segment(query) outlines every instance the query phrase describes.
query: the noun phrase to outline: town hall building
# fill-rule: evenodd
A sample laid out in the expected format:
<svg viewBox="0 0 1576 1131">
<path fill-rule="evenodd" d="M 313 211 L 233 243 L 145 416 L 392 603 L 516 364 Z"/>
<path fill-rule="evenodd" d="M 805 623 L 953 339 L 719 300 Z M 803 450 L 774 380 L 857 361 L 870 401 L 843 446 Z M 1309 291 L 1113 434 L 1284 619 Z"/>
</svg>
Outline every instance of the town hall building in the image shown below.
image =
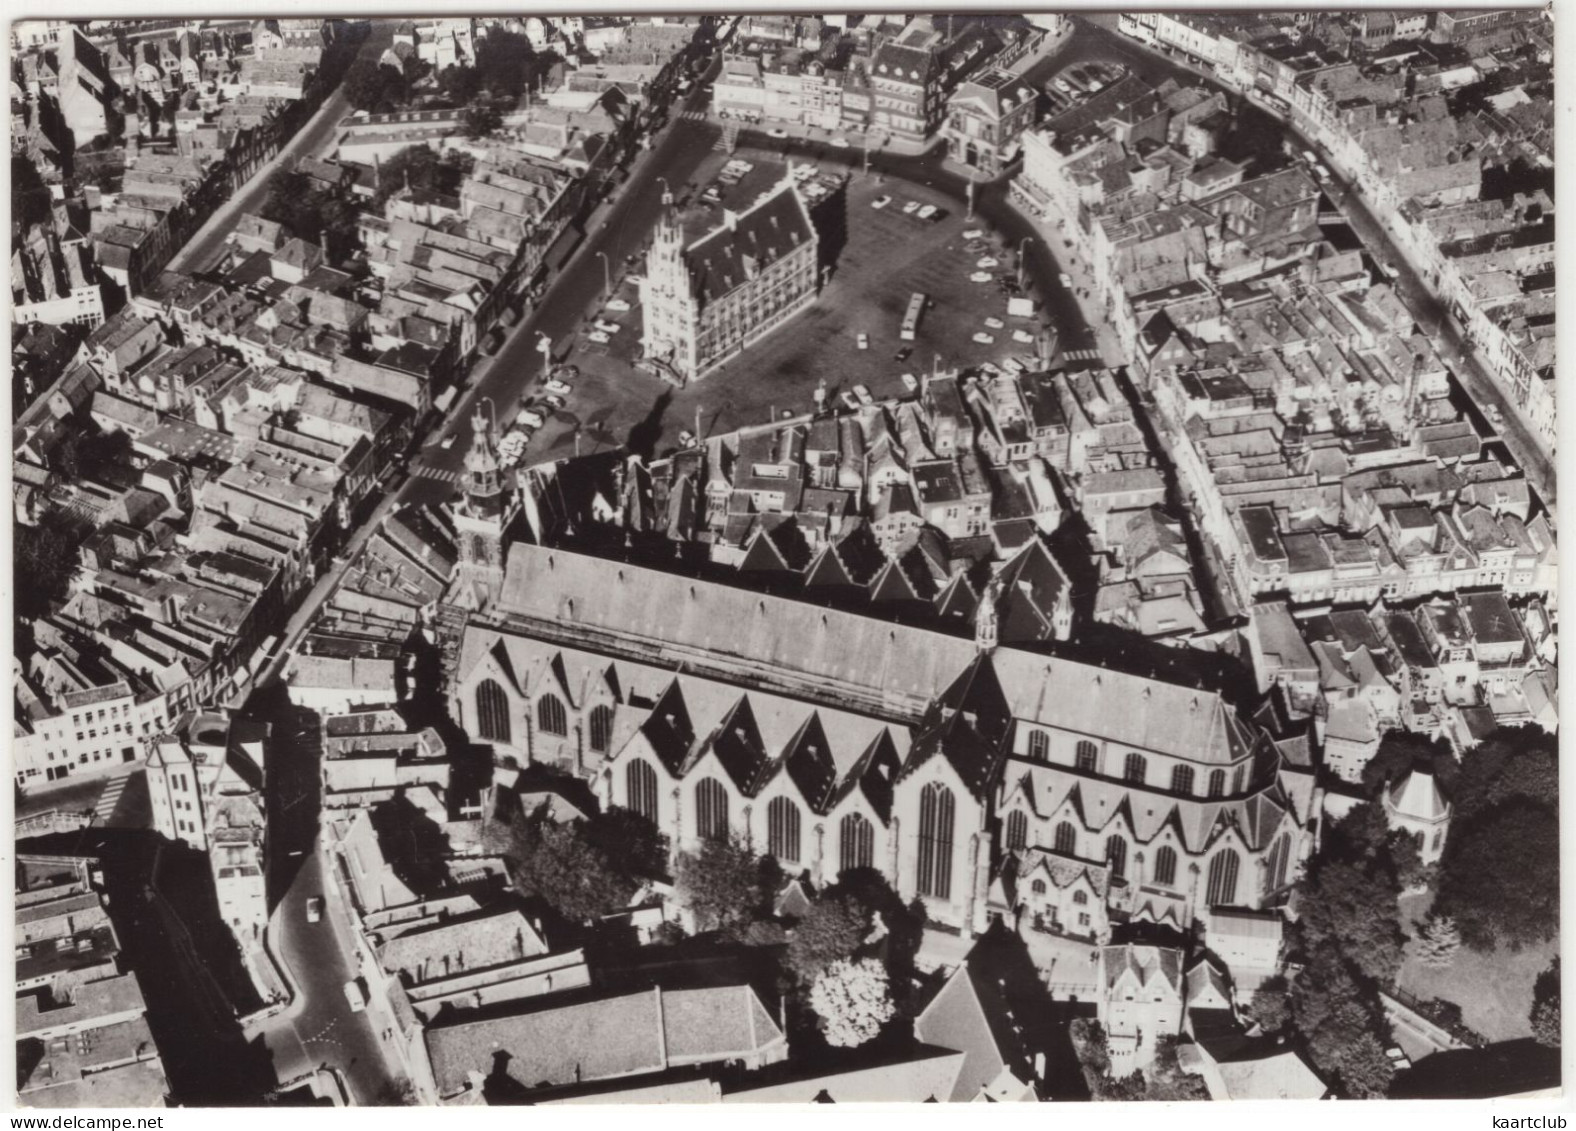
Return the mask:
<svg viewBox="0 0 1576 1131">
<path fill-rule="evenodd" d="M 789 166 L 789 176 L 742 213 L 724 209 L 722 224 L 688 246 L 670 194 L 664 193 L 665 212 L 656 229 L 640 287 L 644 357 L 680 381 L 698 380 L 810 306 L 818 293 L 818 236 Z"/>
</svg>

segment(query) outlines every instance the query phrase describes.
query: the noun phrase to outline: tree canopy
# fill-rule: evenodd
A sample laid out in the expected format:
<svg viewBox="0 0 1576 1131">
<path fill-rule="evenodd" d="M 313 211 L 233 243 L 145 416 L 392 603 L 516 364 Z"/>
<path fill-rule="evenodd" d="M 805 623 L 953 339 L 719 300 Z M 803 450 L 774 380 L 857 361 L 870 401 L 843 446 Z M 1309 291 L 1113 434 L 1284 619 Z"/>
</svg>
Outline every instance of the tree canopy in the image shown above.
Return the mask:
<svg viewBox="0 0 1576 1131">
<path fill-rule="evenodd" d="M 548 819 L 521 818 L 514 823 L 513 876 L 517 888 L 523 893 L 538 896 L 568 921 L 582 922 L 626 908 L 638 886 L 599 849 L 588 841 L 579 823 L 560 824 Z"/>
<path fill-rule="evenodd" d="M 1318 949 L 1295 981 L 1291 998 L 1293 1023 L 1303 1037 L 1310 1060 L 1326 1079 L 1335 1081 L 1346 1094 L 1364 1097 L 1381 1094 L 1390 1081 L 1385 1077 L 1378 1093 L 1374 1090 L 1383 1071 L 1369 1061 L 1368 1052 L 1375 1045 L 1383 1058 L 1383 1045 L 1378 1035 L 1388 1032 L 1373 984 L 1361 979 L 1346 958 L 1331 946 Z"/>
<path fill-rule="evenodd" d="M 795 927 L 787 952 L 787 966 L 803 984 L 809 984 L 826 968 L 834 962 L 851 957 L 869 932 L 870 913 L 867 908 L 849 897 L 818 899 L 801 922 Z"/>
<path fill-rule="evenodd" d="M 474 158 L 462 151 L 451 151 L 441 156 L 425 145 L 413 145 L 399 151 L 382 163 L 379 175 L 375 208 L 380 210 L 391 195 L 407 186 L 415 192 L 437 193 L 451 196 L 457 194 L 462 183 L 474 166 Z"/>
<path fill-rule="evenodd" d="M 723 929 L 747 922 L 758 915 L 766 898 L 766 889 L 762 882 L 761 862 L 747 846 L 737 840 L 707 840 L 697 851 L 680 853 L 676 867 L 676 885 L 680 898 L 693 914 L 700 930 Z"/>
<path fill-rule="evenodd" d="M 13 154 L 11 161 L 13 231 L 17 234 L 24 234 L 36 224 L 47 222 L 52 214 L 52 200 L 49 188 L 42 178 L 33 162 L 23 155 Z"/>
<path fill-rule="evenodd" d="M 840 960 L 831 964 L 817 976 L 810 990 L 810 1003 L 828 1043 L 835 1047 L 855 1047 L 866 1043 L 876 1037 L 895 1012 L 889 991 L 887 972 L 877 960 L 867 958 L 856 960 Z"/>
<path fill-rule="evenodd" d="M 48 614 L 54 602 L 63 598 L 78 567 L 77 537 L 56 511 L 45 512 L 37 525 L 14 524 L 13 590 L 15 615 L 32 620 Z"/>
<path fill-rule="evenodd" d="M 1559 925 L 1559 834 L 1557 813 L 1552 806 L 1517 797 L 1454 824 L 1441 861 L 1437 911 L 1454 919 L 1465 945 L 1482 952 L 1503 944 L 1513 949 L 1552 938 Z"/>
<path fill-rule="evenodd" d="M 320 245 L 326 239 L 325 255 L 336 261 L 342 260 L 353 251 L 357 242 L 357 209 L 347 201 L 331 192 L 317 189 L 310 178 L 292 170 L 282 170 L 275 173 L 269 182 L 269 192 L 260 213 L 265 219 L 280 223 L 293 235 L 307 242 Z"/>
<path fill-rule="evenodd" d="M 1552 1047 L 1561 1047 L 1561 985 L 1559 956 L 1555 956 L 1550 967 L 1539 976 L 1535 983 L 1533 1003 L 1530 1019 L 1534 1037 L 1541 1044 Z"/>
<path fill-rule="evenodd" d="M 406 74 L 400 70 L 363 57 L 351 64 L 343 80 L 343 86 L 347 99 L 353 108 L 371 113 L 386 113 L 397 109 L 405 104 L 409 97 L 409 86 Z"/>
<path fill-rule="evenodd" d="M 1362 782 L 1369 796 L 1373 797 L 1414 769 L 1430 771 L 1447 797 L 1453 794 L 1460 768 L 1451 747 L 1443 740 L 1405 731 L 1392 731 L 1384 735 L 1374 756 L 1362 769 Z"/>
</svg>

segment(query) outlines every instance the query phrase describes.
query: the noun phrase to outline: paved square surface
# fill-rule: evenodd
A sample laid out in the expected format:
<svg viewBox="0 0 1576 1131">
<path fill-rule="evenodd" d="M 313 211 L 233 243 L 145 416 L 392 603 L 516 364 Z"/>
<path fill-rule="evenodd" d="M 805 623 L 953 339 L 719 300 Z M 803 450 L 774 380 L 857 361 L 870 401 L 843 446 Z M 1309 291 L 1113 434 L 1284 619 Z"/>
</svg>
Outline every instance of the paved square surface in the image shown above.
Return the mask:
<svg viewBox="0 0 1576 1131">
<path fill-rule="evenodd" d="M 963 232 L 985 227 L 925 187 L 854 173 L 847 190 L 846 238 L 831 275 L 814 306 L 711 374 L 680 391 L 632 365 L 642 326 L 635 287 L 623 275 L 644 265 L 610 264 L 616 295 L 632 305 L 630 312 L 587 312 L 619 323 L 622 328 L 606 346 L 591 343 L 583 330 L 572 342 L 555 342 L 556 358 L 581 370 L 564 410 L 554 415 L 528 447 L 527 463 L 573 454 L 578 432 L 582 454 L 634 439 L 632 446 L 660 452 L 676 444 L 679 431 L 694 428 L 698 409 L 706 435 L 813 409 L 812 393 L 823 374 L 832 395 L 865 383 L 878 398 L 905 394 L 901 375 L 941 364 L 942 368 L 1033 356 L 1035 346 L 1012 340 L 1013 329 L 1037 333 L 1041 320 L 1007 317 L 1007 299 L 995 279 L 1016 273 L 1016 248 L 1003 248 L 992 235 L 965 240 Z M 682 201 L 699 195 L 731 156 L 720 151 L 709 154 L 688 184 L 671 186 Z M 741 146 L 733 156 L 757 163 L 757 170 L 740 188 L 751 198 L 759 185 L 773 183 L 768 163 L 782 160 L 777 153 Z M 917 290 L 930 299 L 914 342 L 902 342 L 898 332 L 911 295 Z M 948 210 L 939 221 L 927 222 L 901 211 L 910 200 Z M 997 259 L 990 283 L 970 281 L 985 256 Z M 886 207 L 874 210 L 871 203 L 883 195 L 892 198 Z M 993 335 L 993 344 L 972 341 L 979 331 Z M 902 346 L 913 347 L 906 362 L 894 359 Z M 868 334 L 869 349 L 858 349 L 857 334 Z M 988 329 L 985 318 L 999 318 L 1005 325 Z"/>
</svg>

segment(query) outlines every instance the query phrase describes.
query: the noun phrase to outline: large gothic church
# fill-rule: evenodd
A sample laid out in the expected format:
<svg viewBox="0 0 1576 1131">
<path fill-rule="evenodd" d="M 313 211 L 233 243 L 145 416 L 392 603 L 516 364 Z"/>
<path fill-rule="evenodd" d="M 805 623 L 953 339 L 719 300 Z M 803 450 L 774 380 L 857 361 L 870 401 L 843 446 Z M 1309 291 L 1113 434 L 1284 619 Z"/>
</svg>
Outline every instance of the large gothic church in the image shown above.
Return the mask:
<svg viewBox="0 0 1576 1131">
<path fill-rule="evenodd" d="M 932 920 L 966 932 L 982 931 L 992 916 L 1038 915 L 1045 877 L 1077 877 L 1099 899 L 1098 922 L 1137 918 L 1187 927 L 1217 907 L 1260 908 L 1284 891 L 1307 852 L 1308 790 L 1290 782 L 1274 742 L 1216 693 L 996 644 L 992 601 L 984 601 L 974 640 L 525 542 L 505 542 L 516 503 L 494 504 L 486 459 L 478 455 L 460 511 L 471 515 L 454 588 L 472 609 L 448 679 L 454 717 L 473 739 L 520 763 L 548 762 L 585 776 L 605 804 L 627 807 L 651 819 L 680 852 L 708 838 L 738 837 L 775 856 L 787 871 L 826 884 L 851 867 L 877 867 L 905 899 L 922 898 Z M 1097 936 L 1090 919 L 1072 919 L 1066 933 Z"/>
</svg>

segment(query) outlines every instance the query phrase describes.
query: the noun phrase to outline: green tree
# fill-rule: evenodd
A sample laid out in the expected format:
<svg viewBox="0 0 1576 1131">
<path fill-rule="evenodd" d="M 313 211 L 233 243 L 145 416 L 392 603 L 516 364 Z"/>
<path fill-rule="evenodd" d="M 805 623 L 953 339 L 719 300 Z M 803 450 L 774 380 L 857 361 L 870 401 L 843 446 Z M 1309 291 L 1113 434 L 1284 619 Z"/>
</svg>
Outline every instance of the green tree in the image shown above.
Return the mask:
<svg viewBox="0 0 1576 1131">
<path fill-rule="evenodd" d="M 870 911 L 850 898 L 822 898 L 814 903 L 805 917 L 794 929 L 787 952 L 787 966 L 803 984 L 810 984 L 823 970 L 834 962 L 852 957 L 869 931 Z"/>
<path fill-rule="evenodd" d="M 886 969 L 874 959 L 851 960 L 845 959 L 833 963 L 820 973 L 811 987 L 809 1001 L 828 1043 L 836 1047 L 856 1047 L 872 1040 L 896 1013 L 890 996 Z"/>
<path fill-rule="evenodd" d="M 488 137 L 495 133 L 502 127 L 503 121 L 501 114 L 491 106 L 479 103 L 468 106 L 462 113 L 460 122 L 462 131 L 467 138 L 474 140 Z"/>
<path fill-rule="evenodd" d="M 385 1079 L 379 1087 L 371 1102 L 371 1106 L 416 1106 L 418 1102 L 416 1090 L 412 1081 L 407 1076 L 399 1076 Z"/>
<path fill-rule="evenodd" d="M 535 53 L 528 38 L 522 34 L 494 27 L 478 44 L 474 69 L 480 86 L 495 96 L 516 99 L 522 95 L 535 74 Z"/>
<path fill-rule="evenodd" d="M 668 857 L 668 840 L 651 820 L 629 809 L 614 807 L 596 814 L 586 821 L 583 832 L 587 841 L 617 865 L 623 874 L 636 878 L 655 878 L 665 874 Z"/>
<path fill-rule="evenodd" d="M 397 108 L 405 102 L 408 96 L 405 74 L 392 67 L 380 65 L 375 61 L 364 57 L 353 62 L 345 74 L 342 86 L 348 101 L 355 109 L 372 113 L 385 113 Z"/>
<path fill-rule="evenodd" d="M 1498 730 L 1468 753 L 1463 760 L 1454 798 L 1456 822 L 1462 823 L 1501 803 L 1517 798 L 1548 805 L 1559 795 L 1558 739 L 1536 728 L 1523 727 Z"/>
<path fill-rule="evenodd" d="M 1146 1087 L 1142 1098 L 1158 1102 L 1201 1101 L 1209 1099 L 1208 1087 L 1202 1076 L 1184 1072 L 1180 1066 L 1176 1036 L 1167 1035 L 1158 1037 L 1154 1059 L 1148 1071 Z"/>
<path fill-rule="evenodd" d="M 1552 938 L 1559 924 L 1559 836 L 1556 810 L 1547 803 L 1516 796 L 1456 821 L 1441 862 L 1436 910 L 1455 919 L 1466 945 L 1481 952 L 1502 945 L 1515 949 Z"/>
<path fill-rule="evenodd" d="M 1275 1033 L 1284 1028 L 1291 1020 L 1291 1000 L 1286 979 L 1278 975 L 1265 981 L 1254 993 L 1251 1002 L 1251 1014 L 1266 1033 Z"/>
<path fill-rule="evenodd" d="M 1541 1044 L 1552 1047 L 1561 1047 L 1561 985 L 1559 956 L 1555 956 L 1549 968 L 1538 976 L 1534 988 L 1534 1002 L 1530 1017 L 1534 1037 Z"/>
<path fill-rule="evenodd" d="M 681 901 L 689 908 L 701 930 L 724 929 L 758 916 L 765 897 L 758 858 L 742 841 L 730 840 L 707 840 L 697 851 L 680 853 L 676 867 L 676 886 Z"/>
<path fill-rule="evenodd" d="M 33 620 L 48 614 L 56 601 L 63 599 L 79 566 L 76 536 L 56 511 L 47 511 L 37 525 L 13 524 L 14 548 L 13 577 L 14 611 L 16 616 Z"/>
<path fill-rule="evenodd" d="M 1314 951 L 1327 947 L 1338 951 L 1366 976 L 1382 984 L 1391 984 L 1403 961 L 1405 940 L 1400 927 L 1398 901 L 1400 890 L 1398 881 L 1390 874 L 1385 861 L 1375 859 L 1367 867 L 1339 860 L 1317 862 L 1300 882 L 1302 891 L 1296 932 L 1304 950 Z"/>
<path fill-rule="evenodd" d="M 587 841 L 578 824 L 521 818 L 516 822 L 513 856 L 515 885 L 525 894 L 538 896 L 565 918 L 578 923 L 626 908 L 636 889 L 636 884 L 611 863 L 605 854 Z"/>
<path fill-rule="evenodd" d="M 13 224 L 13 232 L 17 235 L 23 235 L 35 225 L 48 222 L 52 215 L 52 199 L 50 191 L 33 162 L 24 156 L 13 154 L 11 161 Z"/>
<path fill-rule="evenodd" d="M 1303 1037 L 1310 1060 L 1325 1078 L 1346 1083 L 1342 1073 L 1349 1047 L 1365 1035 L 1370 1036 L 1383 1047 L 1378 1035 L 1386 1033 L 1382 1010 L 1372 983 L 1360 978 L 1339 950 L 1327 945 L 1313 954 L 1305 968 L 1296 978 L 1291 997 L 1293 1025 Z"/>
<path fill-rule="evenodd" d="M 477 96 L 481 88 L 479 79 L 474 69 L 467 66 L 450 65 L 439 76 L 440 90 L 454 103 L 464 105 L 471 103 Z"/>
<path fill-rule="evenodd" d="M 462 152 L 451 152 L 441 157 L 426 145 L 414 145 L 396 152 L 381 167 L 375 208 L 380 211 L 388 198 L 408 185 L 414 191 L 454 195 L 474 165 L 474 158 Z"/>
<path fill-rule="evenodd" d="M 1459 765 L 1449 745 L 1443 740 L 1405 731 L 1392 731 L 1384 735 L 1374 756 L 1363 768 L 1362 781 L 1369 797 L 1377 797 L 1380 791 L 1397 781 L 1414 769 L 1424 770 L 1433 774 L 1441 789 L 1449 797 L 1459 776 Z"/>
<path fill-rule="evenodd" d="M 1431 914 L 1419 932 L 1417 954 L 1423 965 L 1433 968 L 1449 968 L 1462 944 L 1460 933 L 1452 917 Z"/>
<path fill-rule="evenodd" d="M 1336 1059 L 1336 1070 L 1346 1095 L 1355 1099 L 1369 1099 L 1384 1098 L 1395 1074 L 1395 1065 L 1386 1054 L 1384 1046 L 1372 1032 L 1365 1032 L 1358 1035 L 1347 1044 Z"/>
</svg>

